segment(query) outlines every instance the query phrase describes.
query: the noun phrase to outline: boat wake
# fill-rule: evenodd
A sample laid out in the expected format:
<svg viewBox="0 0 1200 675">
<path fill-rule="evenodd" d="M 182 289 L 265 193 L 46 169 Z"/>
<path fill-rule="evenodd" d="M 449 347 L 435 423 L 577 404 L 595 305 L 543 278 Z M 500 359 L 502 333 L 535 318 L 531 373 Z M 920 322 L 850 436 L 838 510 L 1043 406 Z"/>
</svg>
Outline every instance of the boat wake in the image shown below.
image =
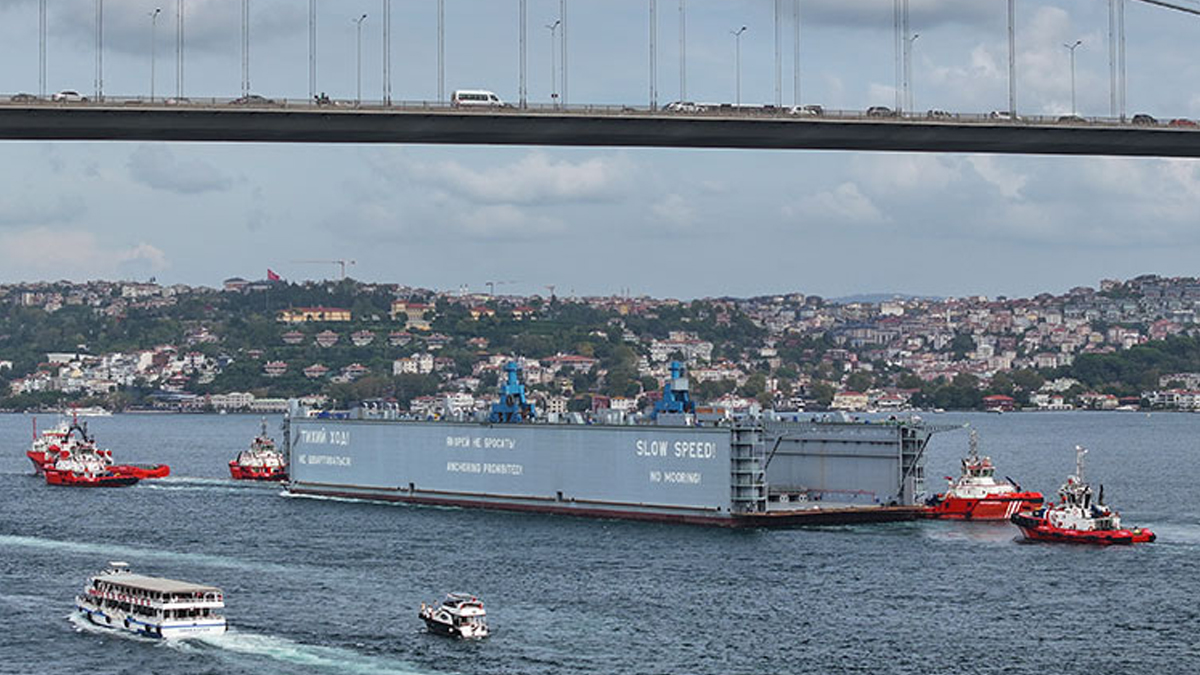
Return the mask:
<svg viewBox="0 0 1200 675">
<path fill-rule="evenodd" d="M 210 567 L 273 572 L 277 573 L 294 572 L 298 568 L 281 565 L 276 563 L 249 561 L 230 557 L 196 553 L 185 553 L 124 545 L 102 544 L 15 535 L 0 535 L 0 549 L 7 547 L 17 547 L 67 552 L 114 559 L 123 558 L 138 560 L 154 560 L 186 563 Z"/>
<path fill-rule="evenodd" d="M 107 627 L 94 624 L 84 618 L 77 612 L 73 612 L 65 618 L 74 626 L 76 632 L 93 634 L 120 638 L 152 645 L 163 641 L 123 630 L 117 630 Z"/>
<path fill-rule="evenodd" d="M 1158 535 L 1158 544 L 1179 545 L 1193 547 L 1200 545 L 1200 524 L 1182 523 L 1164 523 L 1155 525 L 1153 529 Z"/>
<path fill-rule="evenodd" d="M 204 478 L 197 477 L 168 477 L 168 478 L 143 481 L 137 488 L 168 492 L 199 492 L 233 494 L 252 494 L 256 491 L 265 494 L 273 494 L 269 491 L 264 491 L 262 485 L 245 482 L 235 482 L 230 479 Z"/>
<path fill-rule="evenodd" d="M 435 671 L 420 670 L 411 664 L 385 657 L 362 654 L 349 649 L 305 644 L 281 637 L 240 631 L 233 627 L 224 635 L 184 640 L 162 640 L 94 624 L 73 611 L 67 618 L 77 632 L 118 638 L 159 648 L 168 648 L 184 653 L 206 654 L 224 660 L 229 660 L 231 666 L 245 667 L 248 658 L 257 657 L 294 667 L 303 666 L 306 671 L 323 671 L 356 675 L 434 675 Z"/>
<path fill-rule="evenodd" d="M 172 644 L 172 647 L 182 650 L 211 650 L 234 659 L 240 664 L 245 664 L 245 657 L 261 657 L 293 666 L 303 666 L 308 669 L 359 675 L 424 675 L 432 671 L 423 671 L 410 664 L 381 656 L 365 655 L 349 649 L 305 644 L 281 637 L 239 631 L 233 628 L 227 634 Z"/>
<path fill-rule="evenodd" d="M 946 521 L 926 523 L 921 533 L 928 539 L 941 542 L 966 542 L 991 545 L 1006 545 L 1012 542 L 1014 535 L 1020 534 L 1011 524 L 1005 521 Z"/>
</svg>

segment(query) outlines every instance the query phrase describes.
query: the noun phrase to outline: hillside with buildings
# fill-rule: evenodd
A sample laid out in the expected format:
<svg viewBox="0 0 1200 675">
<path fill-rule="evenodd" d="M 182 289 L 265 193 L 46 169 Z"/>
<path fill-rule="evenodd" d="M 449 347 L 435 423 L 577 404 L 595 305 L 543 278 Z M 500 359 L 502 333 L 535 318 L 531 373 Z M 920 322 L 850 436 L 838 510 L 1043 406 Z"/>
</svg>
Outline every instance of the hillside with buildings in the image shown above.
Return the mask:
<svg viewBox="0 0 1200 675">
<path fill-rule="evenodd" d="M 289 398 L 307 398 L 319 405 L 342 406 L 364 399 L 387 398 L 417 413 L 432 415 L 480 409 L 491 402 L 505 362 L 518 361 L 538 406 L 548 411 L 644 410 L 656 399 L 673 360 L 687 364 L 695 397 L 711 406 L 735 410 L 748 408 L 873 410 L 946 409 L 1200 408 L 1200 283 L 1197 279 L 1145 276 L 1029 298 L 892 299 L 875 302 L 829 302 L 804 294 L 684 301 L 643 297 L 548 297 L 436 291 L 391 284 L 227 280 L 221 289 L 129 282 L 45 283 L 0 285 L 0 409 L 33 410 L 76 405 L 103 405 L 112 409 L 279 411 Z"/>
</svg>

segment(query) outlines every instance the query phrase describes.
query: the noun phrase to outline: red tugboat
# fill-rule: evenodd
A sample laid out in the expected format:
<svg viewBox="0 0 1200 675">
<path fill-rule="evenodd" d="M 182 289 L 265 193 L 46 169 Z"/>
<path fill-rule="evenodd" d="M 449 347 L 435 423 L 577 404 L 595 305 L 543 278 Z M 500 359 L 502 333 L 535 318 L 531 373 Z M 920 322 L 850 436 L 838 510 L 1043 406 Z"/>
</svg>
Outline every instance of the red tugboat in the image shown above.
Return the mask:
<svg viewBox="0 0 1200 675">
<path fill-rule="evenodd" d="M 1009 478 L 1000 483 L 994 478 L 995 469 L 990 457 L 979 457 L 977 447 L 978 442 L 976 430 L 970 432 L 970 450 L 968 456 L 962 459 L 962 474 L 956 479 L 947 478 L 949 486 L 946 492 L 930 498 L 926 504 L 928 517 L 942 519 L 987 520 L 1007 520 L 1017 512 L 1039 508 L 1045 500 L 1040 492 L 1025 492 Z"/>
<path fill-rule="evenodd" d="M 234 480 L 285 481 L 288 477 L 286 460 L 283 454 L 277 450 L 274 442 L 267 434 L 265 418 L 262 422 L 261 433 L 253 441 L 249 449 L 241 451 L 235 459 L 229 462 L 230 473 Z"/>
<path fill-rule="evenodd" d="M 30 450 L 26 454 L 34 464 L 37 473 L 45 475 L 48 484 L 95 486 L 99 484 L 108 485 L 132 485 L 142 479 L 166 477 L 171 472 L 168 465 L 114 465 L 111 450 L 97 449 L 94 438 L 88 435 L 86 423 L 80 424 L 76 419 L 69 425 L 63 422 L 38 437 L 34 420 L 34 440 Z"/>
<path fill-rule="evenodd" d="M 40 437 L 37 432 L 36 418 L 33 418 L 33 441 L 30 449 L 26 454 L 33 464 L 37 475 L 44 475 L 44 464 L 55 462 L 59 458 L 61 450 L 65 449 L 69 452 L 74 443 L 72 435 L 73 426 L 68 425 L 65 421 L 61 421 L 54 428 L 43 431 Z"/>
<path fill-rule="evenodd" d="M 1103 545 L 1145 543 L 1156 541 L 1156 536 L 1151 530 L 1140 528 L 1127 529 L 1122 527 L 1119 514 L 1104 504 L 1103 485 L 1097 498 L 1093 500 L 1093 490 L 1084 480 L 1083 459 L 1087 452 L 1084 448 L 1076 446 L 1076 471 L 1059 490 L 1059 501 L 1033 511 L 1018 512 L 1011 517 L 1011 521 L 1018 526 L 1027 540 Z"/>
</svg>

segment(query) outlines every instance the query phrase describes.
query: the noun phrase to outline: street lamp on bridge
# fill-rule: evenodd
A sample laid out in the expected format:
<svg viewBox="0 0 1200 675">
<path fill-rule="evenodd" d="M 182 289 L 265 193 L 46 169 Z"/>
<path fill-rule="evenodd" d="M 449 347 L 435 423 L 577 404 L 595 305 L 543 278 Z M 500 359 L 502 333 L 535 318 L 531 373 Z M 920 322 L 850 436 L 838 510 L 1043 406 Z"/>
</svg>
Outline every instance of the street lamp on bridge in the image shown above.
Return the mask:
<svg viewBox="0 0 1200 675">
<path fill-rule="evenodd" d="M 156 42 L 157 20 L 162 11 L 162 8 L 155 8 L 149 15 L 151 19 L 151 57 L 150 80 L 150 101 L 153 102 L 155 98 L 156 60 Z"/>
<path fill-rule="evenodd" d="M 356 41 L 357 59 L 357 73 L 356 80 L 357 84 L 356 91 L 356 104 L 361 104 L 362 93 L 362 23 L 366 20 L 368 15 L 365 13 L 353 21 L 356 25 L 357 37 Z"/>
<path fill-rule="evenodd" d="M 545 26 L 550 31 L 551 37 L 551 75 L 552 73 L 551 101 L 554 107 L 558 107 L 559 97 L 557 86 L 558 86 L 557 63 L 557 51 L 558 47 L 557 36 L 558 29 L 562 22 L 560 18 Z"/>
<path fill-rule="evenodd" d="M 1063 44 L 1070 54 L 1070 72 L 1071 94 L 1071 115 L 1076 116 L 1076 89 L 1075 66 L 1075 50 L 1083 44 L 1081 40 L 1077 40 L 1072 44 Z"/>
<path fill-rule="evenodd" d="M 905 110 L 899 111 L 901 114 L 906 111 L 910 113 L 914 112 L 913 76 L 912 71 L 913 50 L 915 43 L 920 36 L 919 32 L 912 35 L 905 39 L 904 60 L 903 66 L 904 72 L 904 97 L 903 101 Z"/>
<path fill-rule="evenodd" d="M 735 103 L 740 106 L 741 102 L 741 91 L 740 44 L 740 39 L 743 33 L 747 30 L 747 26 L 743 26 L 735 31 L 731 30 L 730 32 L 735 38 L 735 88 L 736 94 Z"/>
</svg>

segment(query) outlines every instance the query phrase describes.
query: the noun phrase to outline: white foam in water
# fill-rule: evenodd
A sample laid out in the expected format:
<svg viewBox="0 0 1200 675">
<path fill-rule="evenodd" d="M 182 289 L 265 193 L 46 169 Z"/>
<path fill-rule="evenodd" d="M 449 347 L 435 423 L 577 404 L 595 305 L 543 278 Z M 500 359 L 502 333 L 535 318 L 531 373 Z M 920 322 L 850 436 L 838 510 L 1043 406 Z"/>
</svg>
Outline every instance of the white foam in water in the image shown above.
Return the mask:
<svg viewBox="0 0 1200 675">
<path fill-rule="evenodd" d="M 408 664 L 362 655 L 346 649 L 308 645 L 280 637 L 242 632 L 232 629 L 224 635 L 184 640 L 162 640 L 100 626 L 91 623 L 73 611 L 67 618 L 77 631 L 110 637 L 116 637 L 153 646 L 161 646 L 187 653 L 194 653 L 208 646 L 231 658 L 237 658 L 240 664 L 243 656 L 259 656 L 283 663 L 321 670 L 358 675 L 426 675 L 425 671 L 419 671 Z"/>
<path fill-rule="evenodd" d="M 1156 534 L 1158 544 L 1185 545 L 1195 546 L 1200 543 L 1200 525 L 1181 523 L 1175 523 L 1156 525 L 1137 523 L 1130 519 L 1122 518 L 1124 526 L 1146 527 Z"/>
<path fill-rule="evenodd" d="M 410 665 L 380 657 L 367 656 L 342 648 L 308 645 L 280 637 L 243 632 L 232 629 L 226 635 L 205 637 L 195 641 L 234 655 L 259 656 L 285 663 L 323 670 L 362 675 L 422 675 L 423 671 L 419 671 Z M 180 648 L 187 649 L 188 645 L 181 644 Z"/>
<path fill-rule="evenodd" d="M 120 545 L 65 541 L 45 538 L 9 535 L 0 535 L 0 548 L 8 546 L 65 551 L 96 556 L 106 560 L 113 559 L 184 561 L 188 563 L 213 567 L 279 572 L 295 571 L 296 567 L 288 567 L 274 563 L 246 561 L 234 558 L 195 553 L 185 553 Z"/>
<path fill-rule="evenodd" d="M 237 494 L 248 494 L 248 488 L 226 484 L 222 485 L 186 483 L 166 484 L 144 481 L 138 485 L 138 489 L 172 492 L 195 492 Z"/>
<path fill-rule="evenodd" d="M 85 619 L 77 612 L 73 612 L 66 617 L 78 632 L 83 632 L 111 637 L 117 637 L 127 639 L 136 642 L 141 642 L 149 644 L 155 644 L 163 642 L 156 638 L 152 638 L 127 631 L 114 629 L 94 624 Z"/>
</svg>

